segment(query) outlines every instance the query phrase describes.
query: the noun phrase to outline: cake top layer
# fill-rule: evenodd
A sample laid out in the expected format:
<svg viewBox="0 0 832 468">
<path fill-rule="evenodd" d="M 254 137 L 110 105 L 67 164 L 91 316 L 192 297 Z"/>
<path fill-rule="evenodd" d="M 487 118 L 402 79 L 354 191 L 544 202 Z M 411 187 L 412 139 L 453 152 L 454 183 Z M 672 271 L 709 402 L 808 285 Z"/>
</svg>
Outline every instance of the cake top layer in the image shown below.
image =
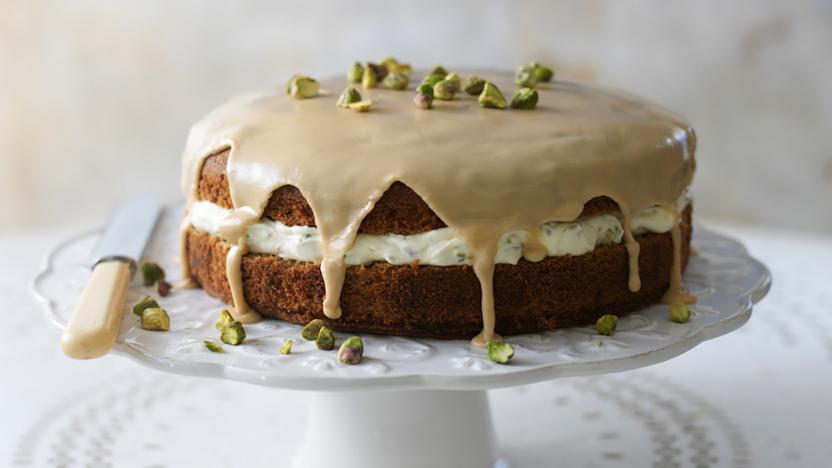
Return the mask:
<svg viewBox="0 0 832 468">
<path fill-rule="evenodd" d="M 473 191 L 492 200 L 504 198 L 506 187 L 513 196 L 533 192 L 535 203 L 542 196 L 573 199 L 601 193 L 619 201 L 626 189 L 612 190 L 633 181 L 633 173 L 624 178 L 615 168 L 638 164 L 646 166 L 646 178 L 668 175 L 654 184 L 673 191 L 672 201 L 688 186 L 694 167 L 694 138 L 688 122 L 646 101 L 621 93 L 564 81 L 539 84 L 540 104 L 535 110 L 500 110 L 479 108 L 476 98 L 460 93 L 454 101 L 437 101 L 432 110 L 420 110 L 411 101 L 411 92 L 382 89 L 362 90 L 365 97 L 374 100 L 373 110 L 361 114 L 335 107 L 338 93 L 347 85 L 342 77 L 321 82 L 331 95 L 296 101 L 281 89 L 239 97 L 220 107 L 192 128 L 184 157 L 183 188 L 186 197 L 192 197 L 203 158 L 224 148 L 233 148 L 228 172 L 235 206 L 249 206 L 261 198 L 259 190 L 240 190 L 242 185 L 264 186 L 270 191 L 284 184 L 308 186 L 303 195 L 310 197 L 308 182 L 319 181 L 320 197 L 343 204 L 345 194 L 368 184 L 382 190 L 398 179 L 417 191 L 442 218 L 440 202 L 427 185 L 434 181 L 441 186 L 440 194 L 458 193 L 468 205 Z M 509 95 L 515 87 L 509 74 L 477 73 Z M 566 172 L 593 172 L 593 179 L 563 180 Z M 525 211 L 546 208 L 524 205 Z M 544 184 L 544 193 L 538 193 L 538 183 Z M 548 182 L 555 178 L 561 179 L 557 186 Z M 469 207 L 477 212 L 485 207 Z"/>
<path fill-rule="evenodd" d="M 503 233 L 517 229 L 532 230 L 549 221 L 571 221 L 579 216 L 587 200 L 605 195 L 619 203 L 627 232 L 630 216 L 654 205 L 671 206 L 690 184 L 695 167 L 693 131 L 686 121 L 646 101 L 622 93 L 565 81 L 538 84 L 539 106 L 532 110 L 504 110 L 480 108 L 475 97 L 459 93 L 454 101 L 436 101 L 432 110 L 422 110 L 412 103 L 413 83 L 407 91 L 381 89 L 361 90 L 364 98 L 375 101 L 371 112 L 359 113 L 335 107 L 338 94 L 347 85 L 342 77 L 320 83 L 330 94 L 297 101 L 279 89 L 240 97 L 215 110 L 191 129 L 183 161 L 183 191 L 192 202 L 203 160 L 208 156 L 230 147 L 227 172 L 234 212 L 224 224 L 223 237 L 234 244 L 245 232 L 245 228 L 258 219 L 273 190 L 285 184 L 296 186 L 308 201 L 321 234 L 323 255 L 322 269 L 327 290 L 324 311 L 331 319 L 339 316 L 338 301 L 345 266 L 343 259 L 354 240 L 361 221 L 392 182 L 400 181 L 412 188 L 473 251 L 474 269 L 483 287 L 483 309 L 485 318 L 497 243 Z M 496 84 L 509 98 L 515 88 L 510 74 L 477 72 L 477 76 Z M 638 249 L 630 232 L 627 238 L 630 249 Z"/>
</svg>

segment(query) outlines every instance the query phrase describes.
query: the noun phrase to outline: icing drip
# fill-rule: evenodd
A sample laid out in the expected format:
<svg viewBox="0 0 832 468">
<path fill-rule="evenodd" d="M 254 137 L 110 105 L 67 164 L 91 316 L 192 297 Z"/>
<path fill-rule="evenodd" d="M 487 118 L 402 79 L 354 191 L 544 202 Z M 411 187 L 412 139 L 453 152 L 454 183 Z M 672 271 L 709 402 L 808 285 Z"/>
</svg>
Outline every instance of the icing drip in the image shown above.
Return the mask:
<svg viewBox="0 0 832 468">
<path fill-rule="evenodd" d="M 338 258 L 327 258 L 322 261 L 321 266 L 321 270 L 323 277 L 326 291 L 323 303 L 323 310 L 325 315 L 331 319 L 337 319 L 341 317 L 342 313 L 340 305 L 340 296 L 346 272 L 346 264 L 343 257 Z"/>
<path fill-rule="evenodd" d="M 527 232 L 522 247 L 523 258 L 528 261 L 533 262 L 538 262 L 544 259 L 547 255 L 547 250 L 542 241 L 542 228 L 539 227 Z"/>
<path fill-rule="evenodd" d="M 340 303 L 340 298 L 345 278 L 347 265 L 345 259 L 346 253 L 355 241 L 361 221 L 370 212 L 389 185 L 389 182 L 380 189 L 378 188 L 368 194 L 366 199 L 358 198 L 355 205 L 349 205 L 347 199 L 337 200 L 335 211 L 328 205 L 323 204 L 313 197 L 307 197 L 315 218 L 321 237 L 322 254 L 321 271 L 325 288 L 325 296 L 322 306 L 325 316 L 331 319 L 339 319 L 342 314 Z"/>
<path fill-rule="evenodd" d="M 181 269 L 182 279 L 177 285 L 177 288 L 184 289 L 197 287 L 196 281 L 195 283 L 190 272 L 190 265 L 187 254 L 187 234 L 191 224 L 190 217 L 188 213 L 190 208 L 186 208 L 186 213 L 179 227 L 178 237 L 180 246 L 178 260 Z"/>
<path fill-rule="evenodd" d="M 491 236 L 478 245 L 472 245 L 473 254 L 473 268 L 481 287 L 481 310 L 483 321 L 483 330 L 471 341 L 475 346 L 484 347 L 490 340 L 501 339 L 495 332 L 496 316 L 494 302 L 493 285 L 493 281 L 495 262 L 495 258 L 499 237 Z"/>
<path fill-rule="evenodd" d="M 247 238 L 246 234 L 249 226 L 258 221 L 261 214 L 247 207 L 236 208 L 221 223 L 218 230 L 219 235 L 228 242 L 232 244 L 226 258 L 226 274 L 232 295 L 233 307 L 230 311 L 235 320 L 245 324 L 259 321 L 262 317 L 249 307 L 245 299 L 243 287 L 241 266 L 242 258 L 248 251 Z"/>
<path fill-rule="evenodd" d="M 674 225 L 671 231 L 671 236 L 673 244 L 673 261 L 671 269 L 670 285 L 662 298 L 662 303 L 682 302 L 686 304 L 695 304 L 697 300 L 696 296 L 691 293 L 684 288 L 682 280 L 681 255 L 681 247 L 682 243 L 680 226 L 681 218 L 678 208 L 675 205 L 666 207 L 673 215 L 675 219 Z"/>
<path fill-rule="evenodd" d="M 242 284 L 241 261 L 244 254 L 248 252 L 244 237 L 240 237 L 237 244 L 231 246 L 226 258 L 226 273 L 231 291 L 233 303 L 233 307 L 230 311 L 235 320 L 245 324 L 250 323 L 255 323 L 261 319 L 260 315 L 256 312 L 250 309 L 245 299 Z"/>
<path fill-rule="evenodd" d="M 632 214 L 620 204 L 623 218 L 624 241 L 628 254 L 628 265 L 629 269 L 628 280 L 628 287 L 631 292 L 638 292 L 641 288 L 641 280 L 639 272 L 639 263 L 640 245 L 633 234 L 632 227 Z"/>
<path fill-rule="evenodd" d="M 646 102 L 606 90 L 561 81 L 539 87 L 541 105 L 534 111 L 520 112 L 479 109 L 475 98 L 463 96 L 427 112 L 413 106 L 410 93 L 383 89 L 368 90 L 377 105 L 370 113 L 358 115 L 335 108 L 336 95 L 298 101 L 276 91 L 241 97 L 216 110 L 192 128 L 183 160 L 183 190 L 190 203 L 195 199 L 198 180 L 204 158 L 230 148 L 227 171 L 233 209 L 219 234 L 232 245 L 226 263 L 237 318 L 252 317 L 243 297 L 240 262 L 247 249 L 245 230 L 259 219 L 272 192 L 285 184 L 297 187 L 310 205 L 321 240 L 321 268 L 326 291 L 322 307 L 327 318 L 341 317 L 340 297 L 346 270 L 345 256 L 355 240 L 362 221 L 393 181 L 401 181 L 415 191 L 461 240 L 471 247 L 471 260 L 482 291 L 483 331 L 474 342 L 481 345 L 494 337 L 496 317 L 492 283 L 497 246 L 502 234 L 514 230 L 534 231 L 547 222 L 570 222 L 579 217 L 586 202 L 599 195 L 616 199 L 624 216 L 624 237 L 629 256 L 629 288 L 636 292 L 640 287 L 638 268 L 639 246 L 631 230 L 632 215 L 655 205 L 672 205 L 690 183 L 694 169 L 694 135 L 686 122 Z M 476 73 L 507 91 L 514 87 L 510 74 Z M 524 241 L 523 252 L 532 262 L 541 257 L 534 234 Z M 343 79 L 323 80 L 323 87 L 336 90 L 344 86 Z M 680 262 L 675 263 L 673 285 L 681 284 Z M 678 259 L 679 241 L 675 240 L 675 254 Z"/>
</svg>

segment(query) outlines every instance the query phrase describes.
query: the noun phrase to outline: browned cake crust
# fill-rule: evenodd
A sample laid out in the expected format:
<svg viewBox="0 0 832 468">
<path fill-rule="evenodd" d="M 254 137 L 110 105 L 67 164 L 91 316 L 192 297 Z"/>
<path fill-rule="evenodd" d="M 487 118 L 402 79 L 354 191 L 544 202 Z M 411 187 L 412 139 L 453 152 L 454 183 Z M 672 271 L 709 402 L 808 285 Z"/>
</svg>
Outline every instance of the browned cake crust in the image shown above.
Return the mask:
<svg viewBox="0 0 832 468">
<path fill-rule="evenodd" d="M 482 329 L 480 286 L 471 267 L 401 266 L 379 263 L 348 268 L 341 298 L 343 317 L 338 320 L 327 320 L 320 307 L 325 293 L 319 264 L 289 261 L 267 254 L 248 254 L 241 259 L 245 297 L 251 307 L 263 315 L 302 324 L 319 317 L 335 330 L 425 337 L 469 339 Z M 673 254 L 671 233 L 639 235 L 641 250 L 639 258 L 642 286 L 640 291 L 633 293 L 628 290 L 628 254 L 622 244 L 599 247 L 584 255 L 549 257 L 534 264 L 521 259 L 518 265 L 497 264 L 495 269 L 494 288 L 497 316 L 496 332 L 506 335 L 534 332 L 591 323 L 604 314 L 623 314 L 658 301 L 668 286 Z M 231 296 L 225 273 L 225 260 L 229 245 L 220 239 L 191 229 L 187 236 L 187 250 L 193 278 L 211 295 L 229 303 Z M 683 212 L 681 225 L 683 266 L 687 265 L 691 232 L 691 206 Z"/>
<path fill-rule="evenodd" d="M 390 233 L 408 235 L 446 227 L 445 223 L 434 213 L 418 194 L 401 182 L 396 182 L 391 185 L 362 222 L 358 232 L 373 234 L 386 234 Z M 293 186 L 282 186 L 273 192 L 264 211 L 263 216 L 289 226 L 315 226 L 315 220 L 311 208 L 299 190 Z M 232 206 L 226 169 L 229 151 L 225 151 L 207 158 L 203 164 L 197 188 L 197 199 L 212 202 L 229 210 Z M 587 203 L 581 216 L 590 216 L 598 214 L 617 212 L 619 208 L 614 201 L 606 197 L 597 197 Z"/>
</svg>

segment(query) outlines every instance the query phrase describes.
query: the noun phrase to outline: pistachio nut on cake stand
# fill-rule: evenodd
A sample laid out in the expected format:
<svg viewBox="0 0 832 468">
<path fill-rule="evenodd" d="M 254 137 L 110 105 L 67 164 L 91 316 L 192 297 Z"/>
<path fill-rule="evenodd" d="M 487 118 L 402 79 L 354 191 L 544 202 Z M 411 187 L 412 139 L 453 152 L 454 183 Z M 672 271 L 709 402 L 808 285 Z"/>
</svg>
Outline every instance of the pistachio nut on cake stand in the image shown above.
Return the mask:
<svg viewBox="0 0 832 468">
<path fill-rule="evenodd" d="M 700 298 L 688 323 L 671 322 L 667 305 L 655 305 L 621 317 L 612 336 L 599 335 L 594 326 L 508 337 L 517 353 L 508 365 L 496 364 L 483 350 L 472 348 L 467 340 L 447 341 L 371 335 L 362 336 L 364 351 L 362 363 L 348 366 L 337 360 L 336 351 L 322 351 L 300 337 L 301 327 L 272 319 L 245 326 L 246 338 L 239 346 L 224 345 L 222 354 L 209 351 L 203 340 L 220 341 L 214 325 L 224 305 L 198 289 L 176 290 L 158 302 L 170 315 L 170 330 L 165 332 L 144 330 L 129 309 L 145 295 L 155 292 L 134 280 L 127 293 L 124 315 L 113 352 L 157 370 L 184 375 L 227 379 L 263 386 L 314 392 L 309 402 L 304 441 L 293 456 L 294 466 L 307 468 L 332 467 L 332 456 L 337 456 L 339 468 L 444 466 L 465 467 L 510 466 L 511 460 L 500 460 L 486 390 L 494 388 L 522 385 L 556 378 L 618 372 L 650 365 L 676 357 L 702 342 L 733 331 L 749 319 L 753 304 L 767 293 L 771 279 L 767 268 L 749 255 L 739 242 L 697 227 L 692 242 L 695 251 L 684 278 L 687 287 Z M 89 273 L 84 261 L 101 233 L 94 231 L 75 236 L 52 249 L 33 285 L 34 294 L 57 325 L 64 327 Z M 162 264 L 170 278 L 176 278 L 177 227 L 181 216 L 181 206 L 165 209 L 144 255 Z M 295 340 L 290 354 L 281 354 L 278 349 L 289 339 Z M 335 333 L 339 344 L 350 335 Z M 245 428 L 227 428 L 237 434 Z"/>
</svg>

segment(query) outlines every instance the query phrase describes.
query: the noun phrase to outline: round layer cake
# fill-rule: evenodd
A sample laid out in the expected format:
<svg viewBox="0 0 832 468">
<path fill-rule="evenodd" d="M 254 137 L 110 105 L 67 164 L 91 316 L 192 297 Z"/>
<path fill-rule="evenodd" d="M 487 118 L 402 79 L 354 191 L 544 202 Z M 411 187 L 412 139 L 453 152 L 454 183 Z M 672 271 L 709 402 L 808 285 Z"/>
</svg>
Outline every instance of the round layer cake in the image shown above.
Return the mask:
<svg viewBox="0 0 832 468">
<path fill-rule="evenodd" d="M 452 101 L 437 101 L 431 110 L 420 109 L 411 102 L 411 92 L 383 89 L 361 90 L 375 104 L 369 113 L 336 108 L 337 93 L 347 85 L 342 78 L 322 82 L 333 94 L 298 101 L 278 90 L 241 97 L 214 111 L 192 129 L 183 161 L 183 186 L 188 203 L 182 230 L 182 262 L 186 276 L 210 294 L 230 304 L 236 319 L 246 322 L 266 316 L 303 324 L 320 317 L 336 330 L 443 338 L 479 338 L 482 343 L 497 336 L 540 331 L 591 323 L 604 314 L 623 314 L 660 300 L 691 300 L 681 286 L 681 274 L 688 260 L 692 206 L 685 194 L 695 169 L 693 132 L 685 121 L 641 99 L 611 91 L 562 81 L 537 85 L 541 103 L 533 110 L 481 109 L 475 96 L 460 94 Z M 509 74 L 478 73 L 507 93 L 514 88 Z"/>
</svg>

